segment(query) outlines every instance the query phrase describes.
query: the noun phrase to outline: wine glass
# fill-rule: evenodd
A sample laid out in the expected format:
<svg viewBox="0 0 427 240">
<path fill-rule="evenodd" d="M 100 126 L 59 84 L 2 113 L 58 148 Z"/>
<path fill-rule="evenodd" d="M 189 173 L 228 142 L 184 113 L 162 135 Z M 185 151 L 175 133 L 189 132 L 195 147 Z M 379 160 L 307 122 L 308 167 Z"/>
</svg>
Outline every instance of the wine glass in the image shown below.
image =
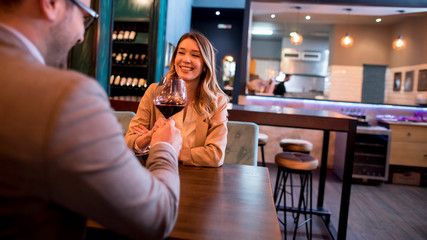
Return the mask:
<svg viewBox="0 0 427 240">
<path fill-rule="evenodd" d="M 170 119 L 173 115 L 183 110 L 187 101 L 187 94 L 184 80 L 177 77 L 164 77 L 160 82 L 157 87 L 155 91 L 155 95 L 153 100 L 155 105 L 164 116 L 166 119 Z"/>
</svg>

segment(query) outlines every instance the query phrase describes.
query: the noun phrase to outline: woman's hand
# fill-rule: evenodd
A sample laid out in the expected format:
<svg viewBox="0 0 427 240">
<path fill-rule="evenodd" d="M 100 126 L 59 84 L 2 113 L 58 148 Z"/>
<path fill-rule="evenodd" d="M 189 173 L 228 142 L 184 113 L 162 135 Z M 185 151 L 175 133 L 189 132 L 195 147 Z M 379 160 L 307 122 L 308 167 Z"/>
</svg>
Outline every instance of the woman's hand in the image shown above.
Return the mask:
<svg viewBox="0 0 427 240">
<path fill-rule="evenodd" d="M 137 140 L 136 138 L 136 143 L 139 149 L 144 149 L 148 147 L 150 143 L 152 136 L 159 128 L 163 127 L 166 123 L 167 122 L 165 118 L 161 117 L 162 118 L 158 118 L 154 126 L 151 130 L 147 129 L 144 125 L 140 124 L 132 128 L 133 133 L 138 135 Z"/>
<path fill-rule="evenodd" d="M 146 134 L 148 131 L 149 133 L 149 130 L 141 124 L 136 126 L 132 129 L 132 130 L 134 134 L 136 134 L 140 136 Z"/>
<path fill-rule="evenodd" d="M 146 127 L 141 124 L 132 128 L 133 133 L 138 135 L 138 136 L 135 141 L 139 149 L 143 150 L 144 149 L 148 147 L 151 140 L 151 138 L 153 131 L 148 130 Z"/>
</svg>

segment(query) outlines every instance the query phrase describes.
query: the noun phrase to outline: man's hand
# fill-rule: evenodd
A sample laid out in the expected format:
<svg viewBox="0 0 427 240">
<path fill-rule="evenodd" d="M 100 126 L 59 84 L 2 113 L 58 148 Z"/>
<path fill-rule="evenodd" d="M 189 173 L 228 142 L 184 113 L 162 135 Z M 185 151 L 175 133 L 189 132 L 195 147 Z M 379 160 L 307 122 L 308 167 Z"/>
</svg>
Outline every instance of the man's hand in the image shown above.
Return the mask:
<svg viewBox="0 0 427 240">
<path fill-rule="evenodd" d="M 165 142 L 169 143 L 173 146 L 176 151 L 178 155 L 180 151 L 182 146 L 182 139 L 180 135 L 180 131 L 175 127 L 175 121 L 172 119 L 166 121 L 164 125 L 160 126 L 158 126 L 158 128 L 153 134 L 151 140 L 151 146 L 158 142 Z"/>
</svg>

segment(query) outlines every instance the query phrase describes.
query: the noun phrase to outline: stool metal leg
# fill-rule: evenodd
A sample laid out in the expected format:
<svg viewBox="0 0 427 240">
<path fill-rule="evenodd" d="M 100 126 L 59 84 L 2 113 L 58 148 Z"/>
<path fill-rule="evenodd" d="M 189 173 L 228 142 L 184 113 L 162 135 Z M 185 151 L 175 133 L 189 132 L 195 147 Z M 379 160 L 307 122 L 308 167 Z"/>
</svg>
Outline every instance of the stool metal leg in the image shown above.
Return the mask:
<svg viewBox="0 0 427 240">
<path fill-rule="evenodd" d="M 301 187 L 299 196 L 297 216 L 295 222 L 295 226 L 293 235 L 293 239 L 297 238 L 296 237 L 297 229 L 303 225 L 305 225 L 306 229 L 307 240 L 308 239 L 312 240 L 312 183 L 312 175 L 310 171 L 309 173 L 305 173 L 300 175 Z M 301 212 L 305 215 L 304 216 L 305 220 L 301 223 L 299 223 L 299 219 Z M 307 217 L 307 210 L 309 210 L 309 217 Z"/>
<path fill-rule="evenodd" d="M 265 163 L 264 150 L 264 145 L 266 144 L 262 144 L 260 145 L 259 145 L 261 149 L 261 153 L 262 157 L 261 155 L 262 159 L 262 166 L 265 167 Z"/>
<path fill-rule="evenodd" d="M 282 171 L 280 167 L 279 166 L 277 170 L 276 181 L 273 195 L 275 204 L 277 205 L 277 197 L 279 193 L 278 191 L 279 191 L 280 182 L 282 173 Z"/>
</svg>

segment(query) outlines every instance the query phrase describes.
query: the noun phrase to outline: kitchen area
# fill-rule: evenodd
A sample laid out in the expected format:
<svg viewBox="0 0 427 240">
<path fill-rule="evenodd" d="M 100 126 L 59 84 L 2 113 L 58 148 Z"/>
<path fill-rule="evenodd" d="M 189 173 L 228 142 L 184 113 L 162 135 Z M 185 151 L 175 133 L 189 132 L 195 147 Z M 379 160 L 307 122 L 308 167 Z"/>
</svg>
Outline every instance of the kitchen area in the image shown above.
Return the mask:
<svg viewBox="0 0 427 240">
<path fill-rule="evenodd" d="M 353 176 L 355 180 L 388 182 L 427 186 L 427 92 L 425 88 L 427 81 L 427 53 L 423 43 L 427 40 L 427 33 L 420 31 L 427 22 L 427 8 L 401 7 L 351 6 L 337 5 L 291 3 L 287 1 L 272 3 L 255 0 L 252 4 L 252 33 L 250 47 L 250 61 L 248 87 L 248 95 L 239 95 L 239 104 L 270 106 L 274 108 L 288 107 L 318 110 L 330 110 L 354 117 L 358 120 L 357 138 Z M 317 146 L 323 136 L 321 132 L 290 128 L 278 131 L 272 126 L 261 126 L 260 131 L 269 135 L 272 144 L 266 146 L 266 161 L 274 161 L 274 154 L 280 151 L 279 140 L 285 137 L 304 139 L 314 143 L 313 156 L 321 157 L 321 148 Z M 330 138 L 328 168 L 333 169 L 337 176 L 342 175 L 343 149 L 340 133 L 332 133 Z M 274 85 L 279 84 L 281 79 L 280 75 L 291 74 L 290 80 L 285 83 L 287 92 L 282 96 L 273 95 Z M 404 49 L 393 49 L 392 44 L 396 36 L 403 36 L 407 43 Z M 302 43 L 293 44 L 289 33 L 294 31 L 300 33 L 303 37 Z M 344 46 L 340 43 L 342 36 L 349 34 L 355 39 L 351 46 Z M 271 29 L 270 35 L 258 35 L 262 30 Z"/>
</svg>

